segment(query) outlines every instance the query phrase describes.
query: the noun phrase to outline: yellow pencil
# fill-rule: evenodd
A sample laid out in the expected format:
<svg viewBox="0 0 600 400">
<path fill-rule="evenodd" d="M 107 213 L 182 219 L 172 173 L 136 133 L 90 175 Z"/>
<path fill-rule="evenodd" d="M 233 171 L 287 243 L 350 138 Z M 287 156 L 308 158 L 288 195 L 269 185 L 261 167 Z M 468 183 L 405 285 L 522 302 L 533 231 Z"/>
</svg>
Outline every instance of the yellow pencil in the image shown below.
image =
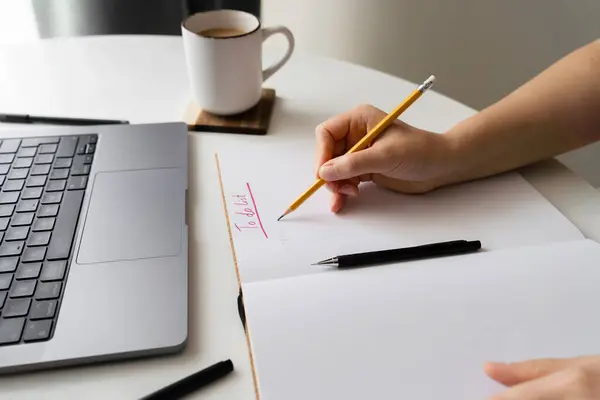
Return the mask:
<svg viewBox="0 0 600 400">
<path fill-rule="evenodd" d="M 345 154 L 349 154 L 363 149 L 379 135 L 411 105 L 427 90 L 435 83 L 435 77 L 432 75 L 420 85 L 394 110 L 390 113 L 381 121 L 366 135 L 350 149 Z M 321 187 L 326 183 L 323 179 L 319 179 L 296 199 L 278 219 L 278 221 L 295 210 L 311 196 Z"/>
</svg>

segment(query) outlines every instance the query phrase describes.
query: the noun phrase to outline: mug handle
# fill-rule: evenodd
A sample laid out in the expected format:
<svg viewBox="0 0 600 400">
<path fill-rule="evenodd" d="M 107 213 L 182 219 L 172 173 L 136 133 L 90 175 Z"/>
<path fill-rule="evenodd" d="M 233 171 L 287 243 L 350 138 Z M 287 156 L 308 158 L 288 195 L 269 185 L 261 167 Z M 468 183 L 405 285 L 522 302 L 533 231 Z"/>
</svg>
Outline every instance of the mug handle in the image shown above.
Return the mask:
<svg viewBox="0 0 600 400">
<path fill-rule="evenodd" d="M 294 50 L 295 44 L 295 39 L 293 35 L 290 30 L 286 27 L 282 26 L 275 26 L 273 27 L 267 27 L 262 30 L 263 39 L 262 40 L 263 42 L 268 38 L 273 35 L 279 33 L 283 34 L 286 38 L 288 42 L 288 48 L 285 55 L 283 56 L 281 60 L 276 63 L 263 71 L 263 81 L 267 80 L 270 77 L 282 67 L 285 65 L 290 58 Z"/>
</svg>

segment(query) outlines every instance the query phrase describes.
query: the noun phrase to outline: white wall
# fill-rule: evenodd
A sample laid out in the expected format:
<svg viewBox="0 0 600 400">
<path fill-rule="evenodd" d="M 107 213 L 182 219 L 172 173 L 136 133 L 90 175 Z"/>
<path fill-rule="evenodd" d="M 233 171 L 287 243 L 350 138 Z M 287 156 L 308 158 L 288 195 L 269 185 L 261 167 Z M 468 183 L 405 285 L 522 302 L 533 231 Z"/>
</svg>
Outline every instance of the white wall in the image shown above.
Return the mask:
<svg viewBox="0 0 600 400">
<path fill-rule="evenodd" d="M 266 25 L 285 24 L 296 34 L 298 50 L 344 59 L 374 68 L 417 82 L 434 72 L 438 79 L 435 89 L 478 110 L 494 102 L 573 49 L 600 37 L 600 0 L 330 0 L 263 0 L 263 18 Z M 600 186 L 600 143 L 561 157 L 562 161 L 596 186 Z"/>
</svg>

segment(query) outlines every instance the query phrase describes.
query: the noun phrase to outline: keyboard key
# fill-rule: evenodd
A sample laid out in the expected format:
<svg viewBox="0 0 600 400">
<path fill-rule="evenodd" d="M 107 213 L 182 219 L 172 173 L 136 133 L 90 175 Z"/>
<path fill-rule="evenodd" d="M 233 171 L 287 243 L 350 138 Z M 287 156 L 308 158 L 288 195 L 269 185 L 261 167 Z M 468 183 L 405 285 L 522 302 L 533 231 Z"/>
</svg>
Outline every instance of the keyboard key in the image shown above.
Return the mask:
<svg viewBox="0 0 600 400">
<path fill-rule="evenodd" d="M 0 167 L 0 175 L 4 175 L 8 173 L 10 166 L 11 165 L 5 164 L 1 164 Z"/>
<path fill-rule="evenodd" d="M 42 144 L 44 145 L 40 145 L 38 149 L 38 154 L 53 154 L 57 152 L 58 146 L 57 144 Z"/>
<path fill-rule="evenodd" d="M 4 139 L 0 144 L 0 154 L 12 153 L 16 153 L 19 148 L 21 141 L 20 139 Z"/>
<path fill-rule="evenodd" d="M 25 323 L 25 318 L 12 318 L 8 319 L 0 319 L 0 344 L 8 344 L 17 343 L 20 341 Z"/>
<path fill-rule="evenodd" d="M 0 231 L 2 231 L 6 230 L 9 224 L 10 220 L 10 218 L 4 217 L 5 218 L 0 218 Z"/>
<path fill-rule="evenodd" d="M 68 182 L 67 187 L 68 190 L 82 190 L 86 188 L 87 180 L 87 176 L 74 176 L 76 177 L 71 177 Z"/>
<path fill-rule="evenodd" d="M 11 164 L 13 161 L 15 157 L 15 155 L 13 154 L 0 154 L 0 164 Z"/>
<path fill-rule="evenodd" d="M 31 174 L 32 176 L 41 175 L 46 175 L 49 173 L 50 169 L 50 165 L 48 164 L 43 164 L 41 165 L 34 165 L 31 169 Z"/>
<path fill-rule="evenodd" d="M 0 204 L 12 204 L 17 203 L 19 197 L 19 193 L 17 192 L 4 192 L 0 193 Z"/>
<path fill-rule="evenodd" d="M 25 181 L 25 180 L 21 179 L 19 180 L 9 180 L 4 184 L 3 188 L 3 192 L 20 191 L 21 191 L 24 185 Z"/>
<path fill-rule="evenodd" d="M 34 223 L 32 229 L 33 232 L 45 231 L 49 231 L 53 229 L 54 227 L 55 222 L 55 218 L 53 217 L 47 217 L 43 218 L 37 218 Z"/>
<path fill-rule="evenodd" d="M 61 202 L 62 201 L 63 193 L 59 192 L 55 192 L 57 193 L 45 193 L 42 199 L 42 204 L 57 204 Z"/>
<path fill-rule="evenodd" d="M 32 263 L 21 264 L 18 269 L 15 277 L 17 280 L 26 279 L 34 279 L 39 277 L 42 266 L 42 262 L 36 262 Z"/>
<path fill-rule="evenodd" d="M 50 178 L 51 180 L 62 179 L 67 179 L 69 175 L 69 169 L 63 168 L 59 169 L 53 169 L 51 175 L 50 173 Z"/>
<path fill-rule="evenodd" d="M 28 280 L 16 281 L 12 286 L 9 294 L 10 298 L 18 298 L 29 297 L 33 296 L 37 282 L 34 278 L 33 280 Z"/>
<path fill-rule="evenodd" d="M 32 138 L 24 139 L 21 145 L 22 149 L 24 147 L 36 147 L 42 144 L 51 143 L 57 143 L 59 142 L 59 138 L 55 137 L 42 137 L 40 138 Z"/>
<path fill-rule="evenodd" d="M 4 291 L 0 292 L 0 308 L 1 310 L 4 305 L 4 303 L 7 297 L 8 292 Z"/>
<path fill-rule="evenodd" d="M 23 148 L 23 147 L 18 151 L 17 156 L 18 157 L 34 157 L 36 153 L 37 149 L 36 147 Z"/>
<path fill-rule="evenodd" d="M 38 202 L 40 201 L 36 200 L 21 200 L 18 205 L 16 209 L 16 212 L 33 212 L 37 210 Z"/>
<path fill-rule="evenodd" d="M 40 320 L 38 321 L 28 321 L 25 328 L 23 336 L 23 340 L 26 342 L 31 342 L 49 339 L 53 321 L 51 320 Z"/>
<path fill-rule="evenodd" d="M 67 264 L 66 260 L 61 260 L 57 261 L 48 261 L 44 262 L 40 279 L 43 281 L 52 281 L 63 280 L 65 273 Z"/>
<path fill-rule="evenodd" d="M 0 257 L 17 256 L 21 255 L 23 251 L 25 245 L 24 241 L 16 241 L 14 242 L 5 242 L 0 245 Z"/>
<path fill-rule="evenodd" d="M 87 144 L 85 150 L 85 154 L 93 154 L 95 151 L 96 146 L 93 144 Z"/>
<path fill-rule="evenodd" d="M 50 180 L 46 188 L 46 191 L 49 192 L 64 191 L 66 186 L 66 180 Z"/>
<path fill-rule="evenodd" d="M 96 135 L 90 135 L 89 138 L 88 142 L 92 144 L 96 144 L 98 139 L 98 136 Z"/>
<path fill-rule="evenodd" d="M 42 205 L 39 210 L 37 216 L 40 217 L 55 217 L 58 213 L 59 208 L 58 204 L 50 204 L 48 205 Z"/>
<path fill-rule="evenodd" d="M 0 186 L 3 185 L 6 179 L 6 175 L 0 175 Z"/>
<path fill-rule="evenodd" d="M 71 137 L 63 137 L 60 139 L 60 143 L 57 150 L 56 157 L 73 157 L 77 146 L 78 137 L 74 136 Z"/>
<path fill-rule="evenodd" d="M 23 298 L 11 299 L 9 298 L 6 302 L 3 311 L 3 317 L 16 317 L 23 316 L 27 315 L 30 307 L 31 299 L 27 298 Z"/>
<path fill-rule="evenodd" d="M 86 143 L 80 143 L 80 144 L 77 149 L 77 155 L 84 155 L 86 154 L 85 149 L 86 151 Z M 81 138 L 84 140 L 86 139 Z"/>
<path fill-rule="evenodd" d="M 13 214 L 15 207 L 15 205 L 13 204 L 3 204 L 5 205 L 0 205 L 0 217 L 9 217 Z"/>
<path fill-rule="evenodd" d="M 91 164 L 93 161 L 93 156 L 91 155 L 85 155 L 83 159 L 83 163 L 86 164 Z"/>
<path fill-rule="evenodd" d="M 45 255 L 46 251 L 46 247 L 27 247 L 23 253 L 21 258 L 21 262 L 25 263 L 32 262 L 39 262 L 44 260 Z"/>
<path fill-rule="evenodd" d="M 45 185 L 46 183 L 46 179 L 47 179 L 45 175 L 41 175 L 37 176 L 31 176 L 27 181 L 26 187 L 41 187 Z"/>
<path fill-rule="evenodd" d="M 6 274 L 0 274 L 0 290 L 8 290 L 10 287 L 13 277 L 12 273 Z"/>
<path fill-rule="evenodd" d="M 29 168 L 31 167 L 33 162 L 33 158 L 29 157 L 25 157 L 23 158 L 17 158 L 17 160 L 13 163 L 12 167 L 15 168 Z"/>
<path fill-rule="evenodd" d="M 19 259 L 18 257 L 2 257 L 4 258 L 0 258 L 0 273 L 13 272 L 16 270 Z"/>
<path fill-rule="evenodd" d="M 88 175 L 90 171 L 90 165 L 88 164 L 80 164 L 82 165 L 77 165 L 72 168 L 71 171 L 71 176 L 73 176 Z"/>
<path fill-rule="evenodd" d="M 32 232 L 29 237 L 27 244 L 29 247 L 40 246 L 47 246 L 49 243 L 51 235 L 51 232 L 47 231 L 45 232 Z"/>
<path fill-rule="evenodd" d="M 36 158 L 35 159 L 35 164 L 51 164 L 54 160 L 54 154 L 38 154 Z"/>
<path fill-rule="evenodd" d="M 75 231 L 84 195 L 84 191 L 70 191 L 64 193 L 64 198 L 60 208 L 55 227 L 51 239 L 47 255 L 47 260 L 68 259 L 72 243 L 74 239 Z"/>
<path fill-rule="evenodd" d="M 18 179 L 25 179 L 29 173 L 29 169 L 27 168 L 21 168 L 19 169 L 12 169 L 9 174 L 7 178 L 7 179 L 11 180 Z"/>
<path fill-rule="evenodd" d="M 44 300 L 55 299 L 59 297 L 62 285 L 62 282 L 40 282 L 37 286 L 35 297 L 38 300 Z"/>
<path fill-rule="evenodd" d="M 73 159 L 71 158 L 57 158 L 54 164 L 54 168 L 56 169 L 60 169 L 69 168 L 72 166 Z"/>
<path fill-rule="evenodd" d="M 32 188 L 25 188 L 21 193 L 21 199 L 38 199 L 42 196 L 43 188 L 41 187 L 36 187 Z"/>
<path fill-rule="evenodd" d="M 12 241 L 23 240 L 27 239 L 27 236 L 29 232 L 29 228 L 28 226 L 25 226 L 21 227 L 12 227 L 6 232 L 5 237 L 5 241 Z"/>
<path fill-rule="evenodd" d="M 57 304 L 57 300 L 49 300 L 45 301 L 34 301 L 29 314 L 29 318 L 34 320 L 45 319 L 53 318 L 56 312 Z"/>
<path fill-rule="evenodd" d="M 27 226 L 31 225 L 33 221 L 34 213 L 17 213 L 12 219 L 11 226 Z"/>
</svg>

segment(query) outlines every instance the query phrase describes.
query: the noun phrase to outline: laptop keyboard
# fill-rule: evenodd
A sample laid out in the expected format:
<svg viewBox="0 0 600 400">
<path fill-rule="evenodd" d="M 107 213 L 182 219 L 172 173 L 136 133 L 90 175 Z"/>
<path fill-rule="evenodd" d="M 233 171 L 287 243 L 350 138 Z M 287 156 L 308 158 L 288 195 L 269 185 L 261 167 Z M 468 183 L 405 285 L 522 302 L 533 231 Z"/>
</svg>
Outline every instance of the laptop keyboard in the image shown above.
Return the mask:
<svg viewBox="0 0 600 400">
<path fill-rule="evenodd" d="M 90 170 L 92 166 L 98 135 L 73 136 L 8 139 L 0 140 L 0 346 L 48 340 L 52 337 L 58 314 L 69 268 L 71 251 Z"/>
</svg>

